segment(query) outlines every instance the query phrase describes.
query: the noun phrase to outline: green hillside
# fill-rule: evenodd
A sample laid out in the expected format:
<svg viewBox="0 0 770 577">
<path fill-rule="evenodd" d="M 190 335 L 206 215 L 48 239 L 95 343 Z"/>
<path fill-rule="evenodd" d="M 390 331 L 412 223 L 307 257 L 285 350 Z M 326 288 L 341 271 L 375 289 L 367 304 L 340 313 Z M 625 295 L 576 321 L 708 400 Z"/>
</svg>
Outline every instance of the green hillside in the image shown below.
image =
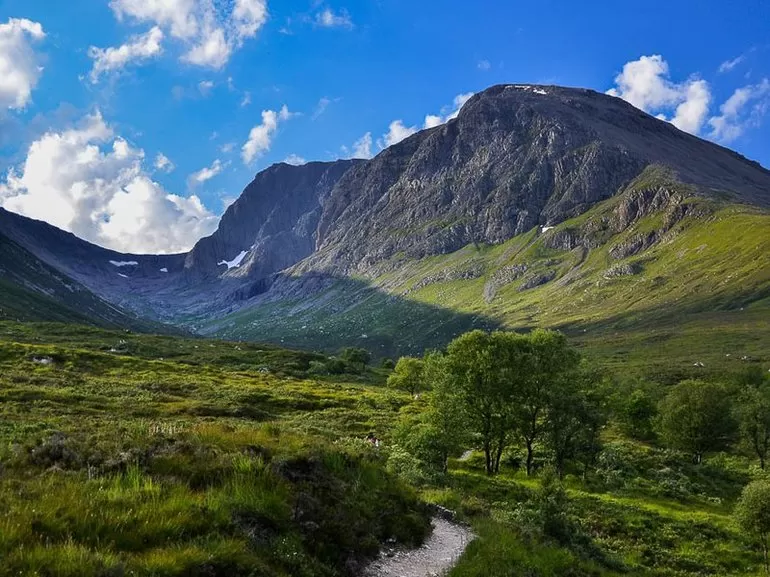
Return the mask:
<svg viewBox="0 0 770 577">
<path fill-rule="evenodd" d="M 257 306 L 208 325 L 207 330 L 229 338 L 267 338 L 312 348 L 333 348 L 343 342 L 354 342 L 386 356 L 440 346 L 467 328 L 499 326 L 525 330 L 536 326 L 561 328 L 588 351 L 611 363 L 622 363 L 632 369 L 644 363 L 646 372 L 665 367 L 666 372 L 691 373 L 695 363 L 703 363 L 705 371 L 720 371 L 742 358 L 766 356 L 770 338 L 770 267 L 766 266 L 770 247 L 770 214 L 756 208 L 703 198 L 661 170 L 653 167 L 622 192 L 580 216 L 548 229 L 535 229 L 498 246 L 471 245 L 452 254 L 414 260 L 400 256 L 380 266 L 384 273 L 372 279 L 342 279 L 322 293 Z"/>
<path fill-rule="evenodd" d="M 732 510 L 744 484 L 762 476 L 749 452 L 712 453 L 697 466 L 686 453 L 670 450 L 654 440 L 637 440 L 624 433 L 621 393 L 613 395 L 611 421 L 602 433 L 602 448 L 587 480 L 572 468 L 554 497 L 557 518 L 570 532 L 557 538 L 538 529 L 544 473 L 530 478 L 521 470 L 518 446 L 505 454 L 499 475 L 485 476 L 483 459 L 469 439 L 463 459 L 450 459 L 447 476 L 427 481 L 410 473 L 410 457 L 398 446 L 399 424 L 426 415 L 426 400 L 385 386 L 387 371 L 350 366 L 336 376 L 323 369 L 326 356 L 265 345 L 150 336 L 67 325 L 0 322 L 0 575 L 222 577 L 237 575 L 327 577 L 360 575 L 362 566 L 382 547 L 416 545 L 426 536 L 429 503 L 449 507 L 478 535 L 450 575 L 456 577 L 645 575 L 691 577 L 698 575 L 757 575 L 762 558 L 753 541 L 734 526 Z M 372 430 L 383 441 L 379 449 L 363 440 Z"/>
</svg>

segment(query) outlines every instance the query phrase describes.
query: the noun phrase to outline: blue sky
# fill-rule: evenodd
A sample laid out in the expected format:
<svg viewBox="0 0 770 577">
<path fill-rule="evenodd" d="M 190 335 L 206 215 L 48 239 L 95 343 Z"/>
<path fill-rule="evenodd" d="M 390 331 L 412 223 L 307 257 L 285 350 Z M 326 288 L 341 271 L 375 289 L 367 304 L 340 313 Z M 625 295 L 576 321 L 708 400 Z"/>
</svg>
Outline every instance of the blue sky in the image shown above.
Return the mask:
<svg viewBox="0 0 770 577">
<path fill-rule="evenodd" d="M 48 221 L 96 243 L 126 251 L 167 252 L 187 249 L 199 237 L 212 231 L 226 203 L 237 197 L 256 172 L 278 161 L 324 160 L 371 153 L 428 124 L 446 121 L 469 94 L 498 83 L 545 83 L 588 87 L 614 93 L 684 129 L 729 146 L 770 167 L 770 39 L 770 3 L 746 0 L 739 11 L 714 0 L 626 3 L 557 1 L 515 2 L 480 0 L 472 3 L 426 0 L 345 0 L 280 2 L 268 0 L 0 0 L 0 77 L 0 183 L 0 205 Z"/>
</svg>

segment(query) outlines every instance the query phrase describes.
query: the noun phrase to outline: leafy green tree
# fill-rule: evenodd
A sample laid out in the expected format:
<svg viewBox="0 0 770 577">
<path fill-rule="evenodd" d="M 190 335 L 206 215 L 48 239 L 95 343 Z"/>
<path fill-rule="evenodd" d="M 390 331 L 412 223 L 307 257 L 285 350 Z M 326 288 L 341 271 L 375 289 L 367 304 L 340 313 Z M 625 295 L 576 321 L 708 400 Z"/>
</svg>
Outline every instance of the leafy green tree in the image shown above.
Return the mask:
<svg viewBox="0 0 770 577">
<path fill-rule="evenodd" d="M 573 460 L 581 464 L 584 478 L 596 459 L 602 448 L 600 433 L 607 421 L 607 395 L 602 386 L 602 376 L 585 363 L 579 370 L 561 380 L 560 386 L 554 388 L 548 408 L 546 428 L 546 442 L 553 454 L 553 463 L 555 471 L 560 479 L 564 476 L 567 460 Z"/>
<path fill-rule="evenodd" d="M 570 348 L 564 335 L 555 331 L 538 329 L 526 337 L 522 337 L 524 353 L 517 362 L 509 366 L 509 375 L 522 372 L 524 377 L 520 386 L 516 387 L 515 404 L 514 431 L 523 441 L 527 450 L 526 465 L 527 475 L 531 475 L 533 471 L 535 444 L 540 438 L 547 426 L 548 409 L 568 386 L 569 375 L 577 369 L 580 359 L 579 355 Z"/>
<path fill-rule="evenodd" d="M 636 439 L 643 440 L 648 440 L 654 437 L 654 420 L 658 413 L 657 403 L 644 389 L 636 388 L 622 402 L 620 413 L 621 426 L 628 435 Z"/>
<path fill-rule="evenodd" d="M 389 387 L 405 390 L 411 395 L 415 395 L 418 392 L 425 389 L 425 382 L 423 379 L 423 360 L 412 357 L 401 357 L 396 364 L 394 371 L 388 378 L 387 383 Z"/>
<path fill-rule="evenodd" d="M 731 412 L 731 400 L 725 388 L 721 385 L 695 380 L 687 380 L 673 387 L 660 405 L 660 426 L 663 439 L 668 446 L 691 453 L 696 464 L 701 462 L 705 452 L 722 450 L 729 447 L 735 435 L 736 423 Z"/>
<path fill-rule="evenodd" d="M 756 388 L 751 386 L 745 388 L 741 393 L 736 413 L 739 421 L 741 437 L 744 445 L 759 458 L 761 468 L 765 469 L 767 459 L 770 448 L 770 389 L 766 387 Z"/>
<path fill-rule="evenodd" d="M 350 347 L 342 350 L 340 356 L 344 361 L 353 365 L 357 365 L 363 368 L 371 362 L 371 354 L 366 349 L 360 348 Z"/>
<path fill-rule="evenodd" d="M 496 332 L 492 334 L 477 330 L 462 335 L 450 343 L 447 349 L 446 370 L 465 410 L 470 428 L 480 439 L 485 456 L 485 467 L 487 474 L 491 475 L 498 471 L 501 456 L 510 439 L 517 388 L 523 382 L 524 372 L 520 370 L 525 352 L 522 337 L 513 333 Z"/>
<path fill-rule="evenodd" d="M 459 453 L 466 445 L 469 439 L 467 414 L 461 398 L 455 389 L 447 367 L 447 359 L 439 353 L 429 353 L 424 359 L 423 380 L 430 385 L 431 390 L 428 401 L 429 405 L 426 415 L 426 421 L 434 431 L 442 473 L 447 473 L 448 458 Z"/>
<path fill-rule="evenodd" d="M 770 491 L 770 482 L 763 480 L 751 482 L 745 487 L 734 511 L 736 522 L 741 529 L 757 538 L 763 554 L 764 564 L 766 573 L 770 574 Z"/>
</svg>

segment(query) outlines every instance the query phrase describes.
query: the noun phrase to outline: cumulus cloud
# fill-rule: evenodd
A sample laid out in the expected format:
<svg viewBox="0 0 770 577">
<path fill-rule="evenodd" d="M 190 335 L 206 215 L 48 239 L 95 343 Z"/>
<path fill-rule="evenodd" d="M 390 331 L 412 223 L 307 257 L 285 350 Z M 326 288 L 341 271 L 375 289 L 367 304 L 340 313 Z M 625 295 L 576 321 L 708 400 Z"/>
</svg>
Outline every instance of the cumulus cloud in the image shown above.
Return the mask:
<svg viewBox="0 0 770 577">
<path fill-rule="evenodd" d="M 394 120 L 389 126 L 389 130 L 378 142 L 380 148 L 386 148 L 398 143 L 419 131 L 416 126 L 405 126 L 402 120 Z"/>
<path fill-rule="evenodd" d="M 198 185 L 202 184 L 218 175 L 224 170 L 225 166 L 220 159 L 216 159 L 211 166 L 202 168 L 201 170 L 195 172 L 188 177 L 188 185 L 190 188 L 194 188 Z"/>
<path fill-rule="evenodd" d="M 156 170 L 168 173 L 172 172 L 175 168 L 174 163 L 167 157 L 163 153 L 159 152 L 155 157 L 154 166 Z"/>
<path fill-rule="evenodd" d="M 354 25 L 348 11 L 343 10 L 338 13 L 336 13 L 328 7 L 317 14 L 316 13 L 315 24 L 320 27 L 331 28 L 341 28 L 352 29 Z"/>
<path fill-rule="evenodd" d="M 226 64 L 234 51 L 240 48 L 247 39 L 254 37 L 267 21 L 268 15 L 266 0 L 236 0 L 225 3 L 212 0 L 111 0 L 110 5 L 117 19 L 151 24 L 165 31 L 183 47 L 182 61 L 198 66 L 220 69 Z"/>
<path fill-rule="evenodd" d="M 615 79 L 616 86 L 606 92 L 607 94 L 622 98 L 641 110 L 657 115 L 661 119 L 668 120 L 682 130 L 695 134 L 700 133 L 708 114 L 708 109 L 711 99 L 710 87 L 706 81 L 695 78 L 691 78 L 681 83 L 672 82 L 669 78 L 669 66 L 661 55 L 645 56 L 625 64 L 622 71 Z M 672 118 L 667 118 L 671 111 L 675 112 Z"/>
<path fill-rule="evenodd" d="M 341 147 L 343 154 L 347 157 L 361 159 L 370 159 L 373 155 L 372 151 L 373 137 L 371 132 L 367 132 L 352 145 L 352 150 L 345 146 Z"/>
<path fill-rule="evenodd" d="M 295 154 L 291 154 L 283 161 L 284 163 L 296 166 L 303 165 L 307 163 L 306 159 L 300 156 Z"/>
<path fill-rule="evenodd" d="M 10 18 L 6 23 L 0 25 L 0 108 L 22 109 L 30 102 L 32 92 L 37 85 L 42 73 L 42 68 L 39 63 L 39 58 L 33 47 L 33 43 L 45 39 L 45 33 L 41 24 L 27 19 Z"/>
<path fill-rule="evenodd" d="M 161 43 L 164 37 L 164 32 L 156 26 L 146 33 L 131 37 L 127 43 L 117 47 L 110 47 L 105 49 L 91 46 L 88 51 L 88 55 L 94 61 L 90 76 L 91 83 L 97 83 L 101 75 L 121 70 L 131 63 L 138 63 L 152 59 L 162 53 L 162 47 Z"/>
<path fill-rule="evenodd" d="M 207 210 L 197 196 L 183 197 L 170 193 L 151 178 L 143 168 L 144 152 L 114 133 L 98 112 L 83 119 L 78 125 L 59 132 L 48 132 L 30 145 L 25 162 L 18 168 L 10 170 L 4 183 L 0 184 L 0 204 L 6 209 L 48 222 L 94 243 L 124 252 L 151 253 L 170 253 L 188 250 L 198 239 L 214 231 L 219 219 Z"/>
<path fill-rule="evenodd" d="M 242 159 L 245 164 L 249 164 L 261 156 L 270 149 L 273 136 L 277 129 L 280 122 L 288 120 L 292 115 L 285 104 L 280 111 L 266 110 L 262 111 L 262 123 L 254 126 L 251 130 L 247 141 L 242 147 Z"/>
<path fill-rule="evenodd" d="M 736 90 L 720 107 L 720 114 L 709 119 L 710 137 L 723 142 L 728 143 L 736 139 L 743 134 L 746 129 L 757 126 L 764 115 L 770 107 L 770 80 L 766 78 L 757 84 L 745 86 Z"/>
<path fill-rule="evenodd" d="M 426 115 L 422 128 L 425 129 L 433 128 L 456 118 L 464 104 L 475 94 L 471 92 L 457 95 L 454 99 L 452 105 L 444 107 L 438 115 Z M 419 128 L 416 126 L 406 126 L 402 120 L 394 120 L 389 126 L 389 131 L 378 140 L 379 149 L 383 149 L 393 145 L 418 132 Z"/>
</svg>

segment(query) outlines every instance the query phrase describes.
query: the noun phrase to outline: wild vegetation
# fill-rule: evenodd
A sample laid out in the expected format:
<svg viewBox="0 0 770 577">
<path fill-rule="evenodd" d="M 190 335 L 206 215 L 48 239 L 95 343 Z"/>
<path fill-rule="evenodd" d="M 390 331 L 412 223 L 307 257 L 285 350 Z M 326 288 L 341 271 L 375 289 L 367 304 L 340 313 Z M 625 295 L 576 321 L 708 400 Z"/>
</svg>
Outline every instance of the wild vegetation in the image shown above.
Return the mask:
<svg viewBox="0 0 770 577">
<path fill-rule="evenodd" d="M 765 471 L 770 395 L 766 359 L 742 364 L 735 373 L 671 385 L 625 377 L 581 356 L 561 333 L 540 330 L 525 334 L 478 331 L 462 335 L 443 350 L 393 362 L 374 362 L 364 350 L 348 349 L 332 357 L 268 345 L 148 335 L 67 325 L 3 322 L 0 333 L 0 575 L 202 575 L 356 575 L 388 540 L 407 547 L 419 544 L 429 532 L 430 504 L 448 507 L 478 535 L 451 573 L 454 577 L 528 575 L 755 575 L 765 571 L 770 502 Z M 379 448 L 365 439 L 372 433 L 381 440 Z"/>
</svg>

